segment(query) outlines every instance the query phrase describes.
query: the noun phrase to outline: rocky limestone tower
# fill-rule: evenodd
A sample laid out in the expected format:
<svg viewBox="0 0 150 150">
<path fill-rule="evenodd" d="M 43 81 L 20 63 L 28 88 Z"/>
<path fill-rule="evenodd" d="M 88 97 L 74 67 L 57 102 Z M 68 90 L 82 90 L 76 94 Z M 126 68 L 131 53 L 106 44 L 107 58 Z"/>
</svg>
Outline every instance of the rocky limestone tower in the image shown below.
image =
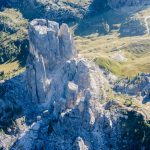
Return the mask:
<svg viewBox="0 0 150 150">
<path fill-rule="evenodd" d="M 23 150 L 35 149 L 56 150 L 54 149 L 63 150 L 110 150 L 108 149 L 119 150 L 130 146 L 127 141 L 130 141 L 130 137 L 125 136 L 126 130 L 125 124 L 132 120 L 128 119 L 127 112 L 133 113 L 133 110 L 130 110 L 112 98 L 114 94 L 108 81 L 108 78 L 102 70 L 93 63 L 81 58 L 76 57 L 76 52 L 74 48 L 73 41 L 67 26 L 63 24 L 59 29 L 58 23 L 42 20 L 35 20 L 30 23 L 29 35 L 30 39 L 30 54 L 28 58 L 27 77 L 28 88 L 33 102 L 39 104 L 43 103 L 41 108 L 38 104 L 37 110 L 43 112 L 33 124 L 29 127 L 30 129 L 19 137 L 12 150 L 16 150 L 25 149 Z M 134 141 L 129 149 L 134 149 L 132 145 Z M 134 135 L 132 131 L 130 135 Z M 135 143 L 137 144 L 135 139 Z"/>
<path fill-rule="evenodd" d="M 30 92 L 31 90 L 32 101 L 35 102 L 41 103 L 46 101 L 46 97 L 51 85 L 51 77 L 49 77 L 49 76 L 54 69 L 58 66 L 65 61 L 69 60 L 76 57 L 77 55 L 74 45 L 73 39 L 70 33 L 68 26 L 66 24 L 62 24 L 59 28 L 59 24 L 55 22 L 49 21 L 47 21 L 43 19 L 36 19 L 31 22 L 29 26 L 29 33 L 30 49 L 30 53 L 27 62 L 28 66 L 27 68 L 28 86 Z"/>
<path fill-rule="evenodd" d="M 111 145 L 117 150 L 118 138 L 116 130 L 118 131 L 118 123 L 116 126 L 116 122 L 118 115 L 114 112 L 110 112 L 101 105 L 100 100 L 106 100 L 110 86 L 104 75 L 96 65 L 82 58 L 78 58 L 74 47 L 73 40 L 70 34 L 68 27 L 64 24 L 60 26 L 55 22 L 40 20 L 33 20 L 30 24 L 29 34 L 30 42 L 30 54 L 28 58 L 27 76 L 28 88 L 31 95 L 32 101 L 38 104 L 41 103 L 45 106 L 49 113 L 48 118 L 46 118 L 37 123 L 38 128 L 36 131 L 40 137 L 36 139 L 44 139 L 39 141 L 30 140 L 30 136 L 32 132 L 21 138 L 16 147 L 22 146 L 25 149 L 30 149 L 34 146 L 43 148 L 48 150 L 49 148 L 53 149 L 72 150 L 110 149 Z M 23 144 L 28 138 L 31 144 Z M 40 144 L 46 141 L 47 141 L 46 144 Z M 44 135 L 46 136 L 46 140 L 43 136 Z"/>
</svg>

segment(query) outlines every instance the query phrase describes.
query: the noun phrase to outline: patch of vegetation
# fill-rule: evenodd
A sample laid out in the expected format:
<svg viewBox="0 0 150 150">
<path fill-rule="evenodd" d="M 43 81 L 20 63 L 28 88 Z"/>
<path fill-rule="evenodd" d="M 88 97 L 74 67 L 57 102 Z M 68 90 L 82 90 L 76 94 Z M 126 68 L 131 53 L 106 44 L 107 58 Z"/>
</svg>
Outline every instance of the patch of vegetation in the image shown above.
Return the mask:
<svg viewBox="0 0 150 150">
<path fill-rule="evenodd" d="M 21 59 L 26 57 L 27 55 L 28 44 L 27 35 L 27 27 L 28 21 L 23 18 L 21 13 L 18 11 L 14 9 L 5 9 L 4 11 L 0 12 L 0 36 L 0 64 L 1 64 L 7 61 L 11 61 L 21 56 Z"/>
<path fill-rule="evenodd" d="M 103 57 L 100 56 L 94 59 L 94 61 L 98 66 L 107 70 L 111 72 L 119 77 L 128 77 L 130 78 L 135 76 L 142 72 L 147 73 L 149 73 L 150 71 L 150 63 L 147 61 L 149 61 L 149 57 L 150 55 L 148 54 L 147 53 L 147 57 L 143 57 L 132 60 L 128 60 L 127 62 L 118 62 L 109 57 L 105 56 L 104 57 L 102 56 Z"/>
<path fill-rule="evenodd" d="M 22 111 L 22 107 L 17 103 L 15 98 L 14 91 L 13 91 L 15 87 L 15 86 L 10 84 L 9 82 L 4 82 L 6 83 L 0 84 L 0 131 L 1 129 L 5 130 L 9 125 L 12 125 L 13 121 L 14 120 L 20 115 Z"/>
<path fill-rule="evenodd" d="M 124 105 L 128 107 L 132 106 L 132 100 L 130 99 L 126 99 L 124 103 Z"/>
<path fill-rule="evenodd" d="M 24 72 L 25 68 L 24 66 L 20 65 L 20 62 L 18 61 L 12 61 L 14 62 L 10 62 L 3 64 L 0 65 L 0 72 L 5 73 L 1 75 L 0 76 L 0 80 L 5 80 L 16 76 L 23 72 Z"/>
<path fill-rule="evenodd" d="M 103 68 L 107 70 L 112 72 L 113 73 L 117 75 L 124 76 L 124 75 L 121 69 L 121 63 L 115 61 L 107 58 L 101 57 L 97 57 L 99 58 L 95 58 L 94 61 L 100 68 Z"/>
<path fill-rule="evenodd" d="M 128 46 L 124 48 L 127 52 L 132 53 L 130 54 L 137 58 L 139 58 L 150 54 L 150 45 L 149 40 L 142 40 L 139 42 L 137 42 L 129 44 Z"/>
<path fill-rule="evenodd" d="M 139 150 L 143 148 L 144 149 L 149 149 L 150 137 L 150 126 L 145 120 L 143 116 L 144 115 L 139 114 L 135 111 L 124 111 L 123 114 L 129 117 L 126 119 L 122 119 L 121 121 L 122 135 L 121 139 L 123 139 L 119 142 L 122 144 L 120 144 L 122 148 L 121 149 L 129 150 L 134 149 Z"/>
</svg>

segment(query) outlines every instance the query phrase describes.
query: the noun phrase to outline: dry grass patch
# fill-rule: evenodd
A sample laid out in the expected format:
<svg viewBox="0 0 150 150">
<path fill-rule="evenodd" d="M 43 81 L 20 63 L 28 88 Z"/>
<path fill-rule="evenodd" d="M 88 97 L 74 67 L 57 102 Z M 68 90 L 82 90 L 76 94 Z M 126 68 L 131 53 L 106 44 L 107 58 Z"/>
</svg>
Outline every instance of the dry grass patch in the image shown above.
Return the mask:
<svg viewBox="0 0 150 150">
<path fill-rule="evenodd" d="M 4 72 L 4 76 L 2 77 L 1 75 L 0 80 L 8 79 L 17 75 L 21 73 L 26 69 L 22 67 L 21 68 L 19 62 L 17 61 L 13 61 L 15 62 L 10 62 L 0 65 L 0 72 Z"/>
</svg>

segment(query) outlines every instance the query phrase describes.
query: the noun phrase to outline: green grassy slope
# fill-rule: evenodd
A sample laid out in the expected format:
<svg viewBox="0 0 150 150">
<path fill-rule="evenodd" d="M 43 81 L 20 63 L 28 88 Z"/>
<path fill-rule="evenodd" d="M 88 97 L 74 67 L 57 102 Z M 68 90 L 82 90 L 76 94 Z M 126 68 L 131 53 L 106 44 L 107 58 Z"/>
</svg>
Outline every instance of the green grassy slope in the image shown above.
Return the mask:
<svg viewBox="0 0 150 150">
<path fill-rule="evenodd" d="M 26 59 L 28 52 L 28 48 L 27 31 L 28 21 L 22 17 L 22 14 L 18 11 L 14 9 L 5 9 L 4 11 L 0 12 L 0 65 L 0 72 L 4 72 L 4 77 L 0 77 L 2 78 L 0 79 L 13 76 L 24 67 Z"/>
</svg>

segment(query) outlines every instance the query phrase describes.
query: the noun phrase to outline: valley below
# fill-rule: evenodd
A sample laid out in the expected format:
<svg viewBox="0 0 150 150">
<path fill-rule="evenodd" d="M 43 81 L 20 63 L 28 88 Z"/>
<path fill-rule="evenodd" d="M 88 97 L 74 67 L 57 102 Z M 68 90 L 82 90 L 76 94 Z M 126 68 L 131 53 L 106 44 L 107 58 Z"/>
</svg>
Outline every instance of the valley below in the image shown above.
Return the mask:
<svg viewBox="0 0 150 150">
<path fill-rule="evenodd" d="M 56 150 L 105 150 L 109 149 L 116 150 L 148 150 L 150 141 L 150 35 L 150 4 L 148 0 L 140 1 L 117 0 L 117 1 L 110 0 L 106 1 L 102 0 L 54 0 L 50 1 L 42 0 L 29 0 L 25 1 L 13 0 L 8 0 L 5 2 L 0 2 L 0 150 L 31 150 Z"/>
</svg>

